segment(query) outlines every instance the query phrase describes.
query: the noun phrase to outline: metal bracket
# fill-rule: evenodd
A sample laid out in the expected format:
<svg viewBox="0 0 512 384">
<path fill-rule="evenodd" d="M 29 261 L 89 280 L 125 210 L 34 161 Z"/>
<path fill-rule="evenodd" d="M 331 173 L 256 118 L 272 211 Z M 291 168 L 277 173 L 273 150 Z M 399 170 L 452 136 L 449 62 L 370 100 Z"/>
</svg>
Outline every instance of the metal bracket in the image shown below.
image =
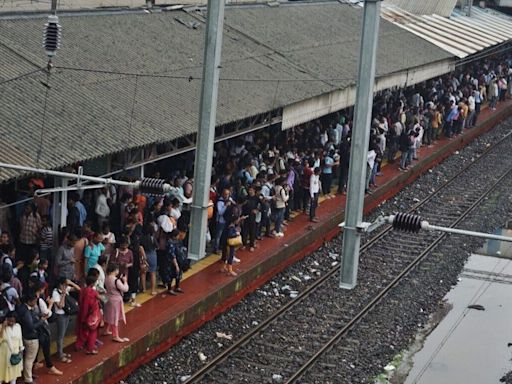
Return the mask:
<svg viewBox="0 0 512 384">
<path fill-rule="evenodd" d="M 94 184 L 90 185 L 74 185 L 66 187 L 47 188 L 43 189 L 39 189 L 35 190 L 35 195 L 39 196 L 50 193 L 59 192 L 73 191 L 78 190 L 99 189 L 104 187 L 109 184 Z"/>
<path fill-rule="evenodd" d="M 374 231 L 374 230 L 387 223 L 388 223 L 387 218 L 383 216 L 379 216 L 373 223 L 367 222 L 362 222 L 359 224 L 354 228 L 347 227 L 345 222 L 340 223 L 338 226 L 343 229 L 345 228 L 350 229 L 354 229 L 359 233 L 370 233 Z"/>
</svg>

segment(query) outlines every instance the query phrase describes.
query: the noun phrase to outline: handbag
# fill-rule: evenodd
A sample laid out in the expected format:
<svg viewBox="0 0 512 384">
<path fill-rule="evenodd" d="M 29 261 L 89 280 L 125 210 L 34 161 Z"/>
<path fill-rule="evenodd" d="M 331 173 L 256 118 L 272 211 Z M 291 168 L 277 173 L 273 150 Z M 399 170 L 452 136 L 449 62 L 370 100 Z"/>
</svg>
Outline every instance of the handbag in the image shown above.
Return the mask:
<svg viewBox="0 0 512 384">
<path fill-rule="evenodd" d="M 77 301 L 72 297 L 68 294 L 66 294 L 65 301 L 63 309 L 65 314 L 69 316 L 76 315 L 79 311 L 79 307 Z"/>
<path fill-rule="evenodd" d="M 139 255 L 140 253 L 139 259 L 139 263 L 140 273 L 143 274 L 147 273 L 147 272 L 149 269 L 149 265 L 147 261 L 147 259 L 144 248 L 141 245 L 139 249 L 140 250 Z"/>
<path fill-rule="evenodd" d="M 11 354 L 9 360 L 11 365 L 14 366 L 20 364 L 23 358 L 23 354 L 21 350 L 17 353 L 13 353 L 12 350 L 12 348 L 10 340 L 7 337 L 6 339 L 9 350 Z"/>
<path fill-rule="evenodd" d="M 235 237 L 228 238 L 228 245 L 231 247 L 237 247 L 242 245 L 243 244 L 242 240 L 242 236 L 240 235 L 239 235 Z"/>
<path fill-rule="evenodd" d="M 10 364 L 13 366 L 15 366 L 22 362 L 22 353 L 20 352 L 15 354 L 13 353 L 11 353 L 10 360 Z"/>
<path fill-rule="evenodd" d="M 37 328 L 38 338 L 40 344 L 44 344 L 46 342 L 50 342 L 51 334 L 50 328 L 48 324 L 47 323 L 43 321 L 41 325 Z"/>
</svg>

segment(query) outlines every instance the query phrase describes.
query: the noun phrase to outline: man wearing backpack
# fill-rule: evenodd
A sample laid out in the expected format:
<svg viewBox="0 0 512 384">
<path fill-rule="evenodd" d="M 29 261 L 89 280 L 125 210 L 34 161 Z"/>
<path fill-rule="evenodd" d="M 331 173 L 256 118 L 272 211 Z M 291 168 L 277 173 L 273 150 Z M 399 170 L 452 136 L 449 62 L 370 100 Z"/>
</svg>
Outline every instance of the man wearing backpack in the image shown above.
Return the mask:
<svg viewBox="0 0 512 384">
<path fill-rule="evenodd" d="M 42 322 L 33 311 L 37 303 L 37 296 L 34 292 L 29 291 L 27 295 L 23 297 L 22 304 L 17 307 L 16 311 L 18 316 L 18 320 L 22 330 L 23 342 L 25 349 L 23 363 L 23 378 L 25 383 L 34 383 L 32 372 L 34 363 L 39 349 L 39 337 L 37 329 L 38 327 L 42 326 Z"/>
<path fill-rule="evenodd" d="M 10 311 L 14 311 L 16 306 L 20 303 L 19 297 L 18 293 L 15 288 L 10 285 L 12 277 L 12 273 L 10 269 L 6 268 L 2 268 L 2 283 L 0 286 L 0 311 L 6 313 Z"/>
<path fill-rule="evenodd" d="M 268 175 L 265 180 L 265 183 L 262 185 L 260 194 L 261 208 L 261 216 L 262 214 L 260 225 L 259 237 L 261 237 L 261 231 L 265 228 L 265 236 L 273 238 L 274 236 L 270 233 L 271 219 L 272 209 L 272 205 L 274 198 L 274 188 L 272 183 L 273 175 Z"/>
<path fill-rule="evenodd" d="M 216 220 L 216 229 L 213 246 L 213 253 L 219 253 L 219 246 L 220 240 L 226 226 L 226 221 L 224 215 L 226 210 L 233 202 L 230 195 L 230 190 L 226 188 L 222 192 L 221 196 L 219 198 L 216 203 L 216 213 L 217 211 Z"/>
</svg>

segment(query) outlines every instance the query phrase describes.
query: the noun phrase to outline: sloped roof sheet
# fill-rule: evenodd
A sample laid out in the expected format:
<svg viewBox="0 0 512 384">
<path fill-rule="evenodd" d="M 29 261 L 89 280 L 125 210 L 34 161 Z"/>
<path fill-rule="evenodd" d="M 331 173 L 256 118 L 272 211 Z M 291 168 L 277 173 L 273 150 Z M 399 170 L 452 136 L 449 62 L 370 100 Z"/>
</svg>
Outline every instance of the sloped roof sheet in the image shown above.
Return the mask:
<svg viewBox="0 0 512 384">
<path fill-rule="evenodd" d="M 63 28 L 62 47 L 55 60 L 57 68 L 50 78 L 44 128 L 42 123 L 47 76 L 42 72 L 0 85 L 0 133 L 15 149 L 11 151 L 0 151 L 0 160 L 45 168 L 55 168 L 132 148 L 167 141 L 197 132 L 200 85 L 203 55 L 204 24 L 194 15 L 182 11 L 176 12 L 145 14 L 76 15 L 59 17 Z M 362 12 L 359 8 L 337 3 L 274 8 L 262 7 L 227 7 L 224 33 L 217 124 L 224 124 L 262 113 L 344 87 L 355 82 Z M 0 21 L 0 77 L 11 78 L 45 65 L 44 53 L 40 45 L 44 18 L 24 19 Z M 449 58 L 449 54 L 417 37 L 403 31 L 390 23 L 383 22 L 379 45 L 378 74 L 385 74 Z M 154 74 L 184 78 L 133 76 L 133 73 Z M 13 173 L 0 169 L 0 181 L 12 177 Z M 96 72 L 68 70 L 63 67 L 92 69 Z M 102 73 L 97 71 L 120 72 L 125 74 Z M 185 24 L 196 26 L 189 29 Z"/>
<path fill-rule="evenodd" d="M 437 14 L 427 15 L 416 15 L 394 6 L 387 6 L 382 7 L 382 17 L 387 20 L 416 35 L 462 59 L 492 46 L 509 41 L 512 34 L 512 19 L 504 15 L 500 15 L 496 12 L 490 12 L 473 6 L 471 18 L 463 14 L 459 10 L 455 10 L 450 17 L 444 17 Z"/>
<path fill-rule="evenodd" d="M 447 17 L 451 15 L 457 3 L 457 0 L 384 0 L 384 5 L 392 5 L 397 7 L 410 13 L 418 15 L 430 15 L 435 14 Z"/>
</svg>

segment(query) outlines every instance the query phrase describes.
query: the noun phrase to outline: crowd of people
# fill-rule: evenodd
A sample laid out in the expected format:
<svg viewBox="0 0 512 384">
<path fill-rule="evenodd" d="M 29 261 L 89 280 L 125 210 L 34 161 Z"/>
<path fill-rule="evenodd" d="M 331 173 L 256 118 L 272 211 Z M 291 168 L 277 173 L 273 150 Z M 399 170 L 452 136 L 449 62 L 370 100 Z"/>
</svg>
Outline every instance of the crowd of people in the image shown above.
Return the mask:
<svg viewBox="0 0 512 384">
<path fill-rule="evenodd" d="M 159 281 L 165 287 L 164 295 L 175 296 L 184 292 L 180 284 L 183 274 L 191 265 L 187 257 L 187 247 L 193 186 L 191 161 L 173 159 L 172 172 L 155 174 L 169 179 L 173 187 L 166 196 L 145 196 L 131 188 L 110 186 L 94 191 L 70 192 L 67 203 L 67 221 L 55 240 L 50 218 L 54 208 L 50 196 L 36 196 L 33 191 L 44 186 L 44 179 L 31 179 L 28 183 L 28 193 L 20 196 L 20 200 L 29 196 L 30 201 L 11 210 L 0 208 L 0 271 L 2 282 L 0 298 L 0 380 L 11 383 L 22 375 L 26 383 L 34 382 L 33 370 L 45 367 L 51 374 L 60 375 L 72 358 L 64 349 L 64 338 L 68 331 L 71 317 L 75 317 L 76 350 L 95 355 L 103 343 L 98 337 L 100 333 L 119 343 L 127 342 L 128 338 L 121 336 L 119 326 L 126 321 L 124 306 L 140 307 L 137 296 L 141 291 L 156 296 Z M 306 213 L 311 222 L 318 222 L 316 211 L 320 196 L 327 199 L 346 192 L 351 146 L 352 119 L 350 111 L 343 112 L 287 130 L 274 127 L 216 144 L 208 214 L 208 245 L 211 252 L 221 254 L 221 271 L 228 276 L 237 276 L 234 264 L 241 262 L 235 251 L 242 246 L 252 253 L 263 238 L 282 238 L 296 211 Z M 366 193 L 377 186 L 384 159 L 406 173 L 421 154 L 422 145 L 431 146 L 444 135 L 449 139 L 476 125 L 484 101 L 493 109 L 510 94 L 511 84 L 510 62 L 502 57 L 493 60 L 485 59 L 460 68 L 456 72 L 408 88 L 381 92 L 375 97 L 367 166 Z M 55 356 L 50 355 L 50 346 L 54 341 L 58 350 Z"/>
</svg>

